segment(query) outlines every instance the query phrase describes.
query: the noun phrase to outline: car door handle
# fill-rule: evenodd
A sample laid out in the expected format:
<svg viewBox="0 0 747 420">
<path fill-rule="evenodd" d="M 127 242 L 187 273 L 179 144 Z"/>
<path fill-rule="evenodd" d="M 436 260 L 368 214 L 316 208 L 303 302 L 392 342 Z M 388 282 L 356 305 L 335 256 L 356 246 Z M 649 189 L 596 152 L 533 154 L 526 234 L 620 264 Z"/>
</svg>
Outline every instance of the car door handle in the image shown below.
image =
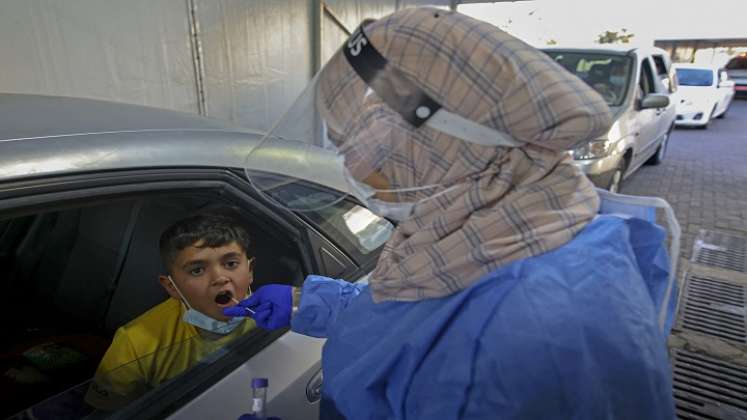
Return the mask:
<svg viewBox="0 0 747 420">
<path fill-rule="evenodd" d="M 311 403 L 318 402 L 321 398 L 321 392 L 323 380 L 323 374 L 321 369 L 316 373 L 315 373 L 309 381 L 306 388 L 306 392 L 307 400 Z"/>
</svg>

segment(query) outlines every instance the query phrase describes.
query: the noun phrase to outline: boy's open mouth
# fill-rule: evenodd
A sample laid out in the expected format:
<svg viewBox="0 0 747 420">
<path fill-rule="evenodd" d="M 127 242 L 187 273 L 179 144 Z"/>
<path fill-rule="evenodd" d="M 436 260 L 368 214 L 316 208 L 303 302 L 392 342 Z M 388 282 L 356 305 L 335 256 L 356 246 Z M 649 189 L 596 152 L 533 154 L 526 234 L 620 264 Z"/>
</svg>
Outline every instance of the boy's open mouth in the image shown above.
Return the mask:
<svg viewBox="0 0 747 420">
<path fill-rule="evenodd" d="M 231 306 L 235 304 L 233 300 L 233 293 L 229 290 L 224 290 L 217 294 L 214 300 L 220 307 Z"/>
<path fill-rule="evenodd" d="M 238 298 L 235 297 L 232 291 L 228 290 L 223 290 L 216 295 L 214 299 L 215 303 L 220 307 L 225 307 L 237 305 L 237 301 L 247 298 L 245 296 Z"/>
</svg>

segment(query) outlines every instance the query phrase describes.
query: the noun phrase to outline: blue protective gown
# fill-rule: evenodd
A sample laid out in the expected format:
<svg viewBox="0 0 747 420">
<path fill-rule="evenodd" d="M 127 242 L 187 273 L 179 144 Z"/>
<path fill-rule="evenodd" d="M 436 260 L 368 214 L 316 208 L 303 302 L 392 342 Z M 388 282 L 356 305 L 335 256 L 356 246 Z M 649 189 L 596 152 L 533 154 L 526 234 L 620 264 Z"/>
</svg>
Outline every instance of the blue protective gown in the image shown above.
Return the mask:
<svg viewBox="0 0 747 420">
<path fill-rule="evenodd" d="M 386 419 L 674 419 L 671 377 L 667 355 L 666 333 L 658 327 L 657 316 L 667 282 L 668 260 L 663 244 L 665 232 L 661 228 L 643 220 L 600 215 L 569 243 L 548 253 L 509 264 L 493 272 L 465 290 L 443 298 L 409 302 L 373 302 L 368 286 L 310 275 L 304 285 L 301 305 L 292 322 L 294 332 L 328 338 L 323 351 L 322 365 L 324 373 L 322 418 Z"/>
</svg>

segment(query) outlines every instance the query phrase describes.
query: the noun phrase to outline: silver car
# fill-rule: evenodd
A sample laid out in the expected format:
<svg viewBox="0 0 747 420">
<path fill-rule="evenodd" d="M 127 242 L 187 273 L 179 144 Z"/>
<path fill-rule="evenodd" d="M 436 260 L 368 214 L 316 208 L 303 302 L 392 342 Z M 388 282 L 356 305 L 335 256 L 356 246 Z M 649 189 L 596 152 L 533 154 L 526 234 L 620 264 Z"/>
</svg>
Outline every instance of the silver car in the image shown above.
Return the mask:
<svg viewBox="0 0 747 420">
<path fill-rule="evenodd" d="M 542 49 L 560 65 L 580 78 L 600 93 L 607 102 L 613 115 L 614 122 L 608 133 L 603 137 L 581 146 L 572 152 L 575 162 L 598 187 L 617 192 L 623 180 L 645 163 L 658 164 L 664 159 L 669 137 L 673 127 L 676 114 L 674 104 L 670 103 L 669 95 L 677 90 L 677 82 L 669 57 L 665 51 L 657 48 L 633 48 L 625 46 L 601 46 L 592 48 L 569 48 L 555 47 Z"/>
<path fill-rule="evenodd" d="M 165 227 L 188 214 L 207 209 L 230 209 L 241 216 L 256 244 L 255 288 L 267 282 L 299 285 L 309 272 L 353 281 L 365 278 L 375 265 L 379 251 L 394 227 L 346 196 L 327 173 L 332 165 L 320 165 L 318 179 L 280 184 L 270 193 L 303 200 L 316 195 L 340 196 L 335 205 L 317 211 L 294 213 L 274 205 L 272 200 L 254 189 L 246 177 L 245 158 L 262 133 L 240 129 L 215 120 L 170 111 L 86 99 L 0 94 L 0 254 L 4 267 L 2 302 L 4 328 L 2 418 L 100 418 L 155 419 L 236 418 L 251 411 L 251 378 L 269 377 L 268 413 L 286 420 L 317 418 L 321 384 L 320 358 L 323 341 L 283 330 L 269 333 L 257 330 L 219 349 L 179 376 L 148 390 L 115 412 L 93 411 L 84 402 L 89 382 L 116 329 L 167 298 L 156 279 L 164 271 L 158 258 L 158 238 Z M 275 157 L 286 165 L 295 158 L 290 150 Z"/>
</svg>

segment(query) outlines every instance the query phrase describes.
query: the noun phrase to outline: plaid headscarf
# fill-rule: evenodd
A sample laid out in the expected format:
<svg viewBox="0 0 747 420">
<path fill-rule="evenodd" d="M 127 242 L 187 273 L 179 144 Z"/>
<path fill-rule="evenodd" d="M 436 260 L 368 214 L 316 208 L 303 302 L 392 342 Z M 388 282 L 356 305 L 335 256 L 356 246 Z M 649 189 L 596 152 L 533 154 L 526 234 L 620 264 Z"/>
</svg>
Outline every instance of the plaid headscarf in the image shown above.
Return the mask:
<svg viewBox="0 0 747 420">
<path fill-rule="evenodd" d="M 445 296 L 461 290 L 502 265 L 556 249 L 571 240 L 597 213 L 599 202 L 592 185 L 573 164 L 567 150 L 604 134 L 611 125 L 609 110 L 603 99 L 582 81 L 564 70 L 545 54 L 489 24 L 458 13 L 431 8 L 409 8 L 365 25 L 365 31 L 373 46 L 396 67 L 447 110 L 510 135 L 528 144 L 519 148 L 480 146 L 423 126 L 416 130 L 383 104 L 364 100 L 368 88 L 339 52 L 332 58 L 320 75 L 319 100 L 328 113 L 342 122 L 340 150 L 345 150 L 345 141 L 353 137 L 375 143 L 371 150 L 387 148 L 386 159 L 377 162 L 373 156 L 370 164 L 397 188 L 438 184 L 451 187 L 438 197 L 418 203 L 411 218 L 399 224 L 382 253 L 369 281 L 374 300 L 410 301 Z"/>
</svg>

